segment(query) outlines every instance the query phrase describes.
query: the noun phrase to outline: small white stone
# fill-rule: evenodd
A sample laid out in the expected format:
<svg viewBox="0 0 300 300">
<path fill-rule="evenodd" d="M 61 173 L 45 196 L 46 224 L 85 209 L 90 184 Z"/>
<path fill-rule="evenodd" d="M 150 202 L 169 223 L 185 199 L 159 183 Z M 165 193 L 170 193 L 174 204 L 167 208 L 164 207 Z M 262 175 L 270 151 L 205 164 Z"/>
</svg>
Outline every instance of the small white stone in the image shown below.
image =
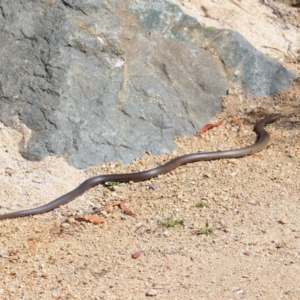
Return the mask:
<svg viewBox="0 0 300 300">
<path fill-rule="evenodd" d="M 239 130 L 239 126 L 237 125 L 233 126 L 232 125 L 231 130 L 237 132 Z"/>
<path fill-rule="evenodd" d="M 166 237 L 170 235 L 170 234 L 169 230 L 165 230 L 163 233 L 165 237 L 166 235 Z"/>
<path fill-rule="evenodd" d="M 101 215 L 105 217 L 108 217 L 108 212 L 106 210 L 102 210 L 101 212 L 100 210 Z"/>
<path fill-rule="evenodd" d="M 238 77 L 239 77 L 240 73 L 239 69 L 238 71 L 237 69 L 234 73 L 235 76 Z"/>
<path fill-rule="evenodd" d="M 155 289 L 151 289 L 145 294 L 148 296 L 156 296 L 157 295 L 157 291 Z"/>
<path fill-rule="evenodd" d="M 235 292 L 238 294 L 244 294 L 244 290 L 240 289 L 239 289 Z"/>
</svg>

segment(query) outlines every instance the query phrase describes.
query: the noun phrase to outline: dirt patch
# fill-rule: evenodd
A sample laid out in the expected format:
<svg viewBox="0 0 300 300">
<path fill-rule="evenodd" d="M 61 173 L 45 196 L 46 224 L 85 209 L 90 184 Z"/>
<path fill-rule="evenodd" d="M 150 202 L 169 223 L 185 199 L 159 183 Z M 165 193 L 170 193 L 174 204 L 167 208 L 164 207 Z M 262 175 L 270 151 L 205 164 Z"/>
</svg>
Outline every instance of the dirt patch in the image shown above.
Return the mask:
<svg viewBox="0 0 300 300">
<path fill-rule="evenodd" d="M 213 128 L 199 136 L 177 138 L 178 149 L 171 154 L 157 157 L 146 154 L 128 166 L 112 163 L 80 171 L 68 166 L 62 157 L 48 158 L 41 162 L 28 162 L 19 155 L 17 145 L 26 139 L 26 130 L 17 131 L 1 125 L 0 130 L 1 179 L 0 200 L 2 213 L 33 207 L 50 201 L 74 188 L 85 179 L 98 174 L 134 172 L 149 169 L 166 162 L 176 156 L 199 151 L 212 151 L 238 148 L 253 144 L 256 138 L 253 128 L 255 122 L 269 113 L 278 112 L 292 115 L 288 118 L 284 118 L 266 127 L 272 138 L 269 146 L 260 153 L 239 159 L 229 159 L 189 164 L 149 181 L 96 187 L 74 201 L 47 214 L 4 221 L 0 221 L 0 268 L 1 276 L 0 299 L 145 299 L 151 296 L 160 299 L 300 299 L 299 275 L 300 237 L 300 184 L 299 180 L 300 168 L 300 81 L 296 80 L 290 89 L 271 97 L 256 98 L 247 96 L 237 90 L 230 90 L 224 101 L 224 111 L 210 122 L 224 121 L 221 126 Z M 104 224 L 97 225 L 76 220 L 77 216 L 94 214 L 98 210 L 96 215 L 107 218 Z M 283 55 L 285 65 L 300 74 L 300 68 L 298 62 Z M 123 201 L 134 216 L 125 215 L 119 206 L 112 206 L 117 201 Z M 259 17 L 253 14 L 253 23 L 258 22 Z M 265 41 L 274 37 L 271 31 Z M 260 36 L 261 28 L 256 30 L 256 35 Z M 255 1 L 254 6 L 265 8 Z M 230 0 L 227 9 L 232 9 Z M 279 49 L 286 51 L 278 44 Z"/>
</svg>

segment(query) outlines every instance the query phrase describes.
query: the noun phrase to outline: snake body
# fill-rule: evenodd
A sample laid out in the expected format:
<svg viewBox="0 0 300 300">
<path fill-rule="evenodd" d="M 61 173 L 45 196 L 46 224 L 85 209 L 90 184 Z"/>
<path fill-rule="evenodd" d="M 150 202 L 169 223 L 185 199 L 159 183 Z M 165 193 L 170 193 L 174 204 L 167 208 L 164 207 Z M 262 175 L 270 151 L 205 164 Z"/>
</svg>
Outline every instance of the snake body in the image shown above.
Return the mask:
<svg viewBox="0 0 300 300">
<path fill-rule="evenodd" d="M 250 146 L 233 150 L 209 152 L 201 152 L 183 155 L 173 159 L 166 163 L 158 167 L 145 171 L 133 173 L 101 175 L 89 178 L 82 183 L 75 189 L 44 205 L 34 208 L 1 215 L 0 216 L 0 220 L 9 219 L 45 213 L 50 211 L 73 200 L 81 195 L 89 189 L 99 184 L 102 184 L 106 182 L 120 182 L 139 181 L 143 181 L 171 171 L 172 170 L 182 165 L 199 161 L 206 161 L 227 158 L 240 158 L 260 151 L 268 145 L 270 138 L 270 136 L 264 128 L 267 124 L 274 122 L 282 116 L 281 114 L 270 114 L 263 119 L 257 122 L 254 128 L 258 135 L 256 142 Z"/>
</svg>

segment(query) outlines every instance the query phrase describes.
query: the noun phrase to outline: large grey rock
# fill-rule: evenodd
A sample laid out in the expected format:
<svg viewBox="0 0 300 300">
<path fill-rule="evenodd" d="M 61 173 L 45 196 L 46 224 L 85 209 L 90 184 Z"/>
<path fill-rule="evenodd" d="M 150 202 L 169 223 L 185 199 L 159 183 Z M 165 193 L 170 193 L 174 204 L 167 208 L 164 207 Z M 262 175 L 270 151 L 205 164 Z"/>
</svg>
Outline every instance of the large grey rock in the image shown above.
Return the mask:
<svg viewBox="0 0 300 300">
<path fill-rule="evenodd" d="M 257 96 L 272 95 L 288 87 L 291 79 L 297 76 L 286 69 L 280 64 L 254 48 L 243 36 L 236 32 L 231 30 L 215 29 L 204 28 L 194 19 L 182 13 L 180 8 L 164 0 L 140 1 L 139 0 L 133 1 L 129 0 L 128 3 L 129 10 L 135 14 L 141 23 L 149 32 L 153 31 L 161 33 L 165 37 L 188 42 L 200 47 L 206 49 L 211 53 L 219 57 L 224 65 L 227 75 L 227 79 L 232 83 L 236 83 L 240 85 L 246 93 Z"/>
<path fill-rule="evenodd" d="M 105 161 L 120 160 L 126 164 L 147 150 L 156 155 L 174 149 L 173 136 L 192 133 L 221 109 L 221 95 L 225 93 L 231 81 L 240 80 L 245 90 L 251 92 L 251 85 L 262 94 L 269 94 L 287 86 L 291 74 L 273 61 L 259 53 L 240 36 L 234 33 L 218 31 L 212 32 L 203 29 L 195 19 L 186 15 L 176 6 L 164 0 L 140 1 L 109 1 L 99 0 L 17 1 L 1 0 L 0 5 L 0 98 L 0 118 L 6 125 L 13 126 L 12 118 L 16 116 L 32 130 L 32 135 L 26 147 L 20 145 L 22 154 L 29 159 L 43 159 L 46 155 L 63 154 L 69 163 L 79 168 L 87 167 Z M 245 69 L 247 58 L 242 55 L 245 49 L 253 54 L 252 62 L 258 54 L 261 64 L 265 61 L 270 65 L 271 77 L 280 70 L 281 80 L 271 87 L 268 80 L 261 85 L 250 76 L 245 81 Z M 239 41 L 243 39 L 244 47 L 236 64 L 228 58 L 228 48 L 218 54 L 225 66 L 207 51 L 201 48 L 208 45 L 218 51 L 218 41 L 223 44 L 235 40 L 237 54 Z"/>
</svg>

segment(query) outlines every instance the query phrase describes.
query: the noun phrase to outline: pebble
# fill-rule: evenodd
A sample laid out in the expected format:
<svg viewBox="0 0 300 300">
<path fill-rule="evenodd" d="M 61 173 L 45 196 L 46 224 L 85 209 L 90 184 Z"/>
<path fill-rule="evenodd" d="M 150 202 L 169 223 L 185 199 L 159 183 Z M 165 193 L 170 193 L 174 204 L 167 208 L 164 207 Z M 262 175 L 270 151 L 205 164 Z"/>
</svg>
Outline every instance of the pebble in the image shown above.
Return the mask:
<svg viewBox="0 0 300 300">
<path fill-rule="evenodd" d="M 108 217 L 108 212 L 105 210 L 101 210 L 100 212 L 102 216 L 107 217 Z"/>
<path fill-rule="evenodd" d="M 236 292 L 236 294 L 244 295 L 245 294 L 244 290 L 240 289 L 239 288 Z"/>
<path fill-rule="evenodd" d="M 106 208 L 105 209 L 107 213 L 112 213 L 114 209 L 112 205 L 108 205 L 104 207 Z"/>
<path fill-rule="evenodd" d="M 159 187 L 158 186 L 157 184 L 151 184 L 149 187 L 149 189 L 154 190 L 155 190 Z"/>
<path fill-rule="evenodd" d="M 150 289 L 146 294 L 146 296 L 156 296 L 157 295 L 157 291 L 154 289 Z"/>
<path fill-rule="evenodd" d="M 247 107 L 245 111 L 248 115 L 249 114 L 253 111 L 253 107 L 249 107 L 248 108 Z"/>
<path fill-rule="evenodd" d="M 143 226 L 143 222 L 140 222 L 136 224 L 137 229 L 138 228 L 142 226 Z"/>
<path fill-rule="evenodd" d="M 170 234 L 169 230 L 165 230 L 163 233 L 165 237 L 166 235 L 166 237 L 170 235 Z"/>
<path fill-rule="evenodd" d="M 286 224 L 287 223 L 287 219 L 284 217 L 282 218 L 278 221 L 280 224 Z"/>
</svg>

